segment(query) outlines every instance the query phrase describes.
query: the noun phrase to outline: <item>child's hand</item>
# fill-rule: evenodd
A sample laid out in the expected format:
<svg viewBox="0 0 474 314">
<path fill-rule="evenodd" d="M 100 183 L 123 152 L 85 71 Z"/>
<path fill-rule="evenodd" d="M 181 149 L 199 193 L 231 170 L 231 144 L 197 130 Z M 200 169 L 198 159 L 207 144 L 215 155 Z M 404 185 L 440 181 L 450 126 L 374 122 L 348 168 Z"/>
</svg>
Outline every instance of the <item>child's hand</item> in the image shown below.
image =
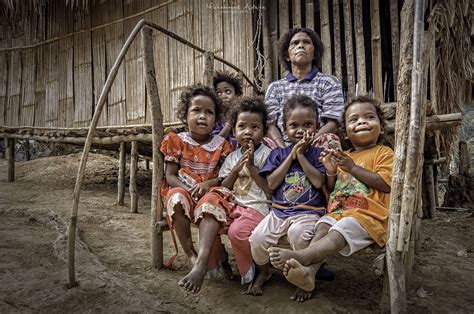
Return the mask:
<svg viewBox="0 0 474 314">
<path fill-rule="evenodd" d="M 211 188 L 210 183 L 210 181 L 204 181 L 206 182 L 201 182 L 195 185 L 190 191 L 191 197 L 196 201 L 197 201 Z"/>
<path fill-rule="evenodd" d="M 254 140 L 250 140 L 248 144 L 246 152 L 244 153 L 244 157 L 245 155 L 247 159 L 246 163 L 249 170 L 254 166 L 254 153 L 255 147 L 253 141 Z"/>
<path fill-rule="evenodd" d="M 293 159 L 294 159 L 299 156 L 304 154 L 304 153 L 314 140 L 314 136 L 315 136 L 313 132 L 305 132 L 303 135 L 303 139 L 302 139 L 294 146 L 293 151 Z"/>
<path fill-rule="evenodd" d="M 343 170 L 347 172 L 352 173 L 352 169 L 356 166 L 352 158 L 343 152 L 338 150 L 333 150 L 332 154 L 335 161 L 339 167 Z"/>
<path fill-rule="evenodd" d="M 323 164 L 326 169 L 327 173 L 334 174 L 335 174 L 337 170 L 337 166 L 338 166 L 333 157 L 333 152 L 332 154 L 333 149 L 330 149 L 326 150 L 320 154 L 319 161 Z"/>
<path fill-rule="evenodd" d="M 232 171 L 238 174 L 243 168 L 247 163 L 248 159 L 248 157 L 247 153 L 244 153 L 242 156 L 233 168 Z"/>
</svg>

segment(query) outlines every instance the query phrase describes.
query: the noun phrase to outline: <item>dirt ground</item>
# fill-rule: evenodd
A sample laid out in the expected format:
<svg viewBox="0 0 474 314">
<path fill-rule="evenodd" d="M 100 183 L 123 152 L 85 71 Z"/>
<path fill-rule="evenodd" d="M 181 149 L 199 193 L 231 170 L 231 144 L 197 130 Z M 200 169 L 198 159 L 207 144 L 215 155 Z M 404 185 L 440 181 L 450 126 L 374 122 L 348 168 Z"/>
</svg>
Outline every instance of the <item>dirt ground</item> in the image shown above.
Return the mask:
<svg viewBox="0 0 474 314">
<path fill-rule="evenodd" d="M 335 257 L 329 260 L 329 268 L 337 274 L 333 282 L 318 282 L 314 299 L 299 304 L 288 299 L 294 288 L 279 275 L 273 275 L 264 288 L 264 295 L 260 297 L 241 295 L 242 287 L 239 280 L 227 281 L 222 278 L 204 282 L 202 291 L 196 296 L 178 288 L 177 281 L 191 269 L 181 252 L 172 270 L 155 270 L 150 267 L 149 215 L 150 203 L 151 171 L 146 171 L 142 163 L 139 174 L 139 214 L 129 214 L 129 198 L 124 207 L 116 204 L 118 161 L 107 156 L 91 154 L 87 166 L 86 183 L 82 191 L 79 212 L 79 240 L 76 246 L 76 274 L 79 286 L 72 289 L 65 288 L 68 281 L 67 248 L 67 229 L 72 203 L 73 191 L 80 154 L 51 157 L 16 163 L 16 182 L 6 183 L 7 166 L 5 159 L 0 159 L 0 312 L 142 312 L 208 312 L 231 313 L 237 312 L 284 313 L 323 312 L 378 312 L 382 292 L 383 278 L 376 275 L 372 269 L 375 253 L 359 253 L 349 258 Z M 422 249 L 418 256 L 407 293 L 410 312 L 474 313 L 474 219 L 472 213 L 439 212 L 436 219 L 423 222 Z M 172 254 L 173 248 L 169 232 L 165 233 L 165 259 Z M 235 262 L 230 258 L 236 274 Z"/>
</svg>

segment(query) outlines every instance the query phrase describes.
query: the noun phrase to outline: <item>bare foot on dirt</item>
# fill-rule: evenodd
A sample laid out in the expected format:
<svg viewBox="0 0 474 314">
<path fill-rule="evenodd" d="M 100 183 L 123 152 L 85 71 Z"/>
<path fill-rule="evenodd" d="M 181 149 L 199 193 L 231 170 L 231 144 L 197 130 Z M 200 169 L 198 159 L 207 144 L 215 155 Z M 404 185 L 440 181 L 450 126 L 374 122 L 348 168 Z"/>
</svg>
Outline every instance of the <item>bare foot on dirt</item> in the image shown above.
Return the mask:
<svg viewBox="0 0 474 314">
<path fill-rule="evenodd" d="M 292 250 L 284 249 L 276 247 L 271 247 L 267 250 L 269 251 L 270 261 L 273 266 L 278 269 L 283 269 L 286 262 L 292 258 L 298 258 L 296 252 Z"/>
<path fill-rule="evenodd" d="M 263 267 L 259 267 L 258 270 L 257 275 L 254 280 L 250 283 L 247 289 L 244 293 L 244 294 L 256 296 L 261 296 L 263 293 L 262 287 L 265 282 L 270 279 L 271 275 L 269 266 L 265 266 Z"/>
<path fill-rule="evenodd" d="M 198 293 L 200 290 L 206 273 L 206 269 L 205 268 L 201 268 L 194 265 L 193 269 L 184 277 L 177 284 L 186 290 L 189 291 L 193 293 Z"/>
<path fill-rule="evenodd" d="M 306 291 L 300 288 L 297 288 L 293 295 L 289 298 L 292 300 L 299 302 L 303 302 L 312 298 L 313 296 L 313 291 Z"/>
<path fill-rule="evenodd" d="M 222 267 L 221 270 L 223 275 L 225 279 L 229 280 L 233 280 L 234 276 L 232 268 L 228 261 L 228 259 L 224 259 L 226 260 L 222 261 L 221 266 Z"/>
<path fill-rule="evenodd" d="M 302 265 L 295 259 L 292 258 L 286 262 L 283 269 L 283 273 L 286 278 L 289 282 L 306 291 L 313 291 L 315 287 L 315 277 L 317 270 L 313 267 L 307 267 Z"/>
</svg>

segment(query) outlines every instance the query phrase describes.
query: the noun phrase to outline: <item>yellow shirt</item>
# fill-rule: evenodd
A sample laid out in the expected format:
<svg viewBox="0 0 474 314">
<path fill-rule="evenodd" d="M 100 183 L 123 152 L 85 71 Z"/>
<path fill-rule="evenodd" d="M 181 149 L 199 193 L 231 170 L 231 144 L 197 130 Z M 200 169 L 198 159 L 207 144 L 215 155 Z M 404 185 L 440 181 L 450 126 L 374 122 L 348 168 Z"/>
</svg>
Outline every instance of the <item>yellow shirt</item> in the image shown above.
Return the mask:
<svg viewBox="0 0 474 314">
<path fill-rule="evenodd" d="M 328 206 L 328 214 L 337 220 L 339 220 L 344 217 L 353 217 L 361 224 L 375 242 L 381 246 L 385 245 L 387 238 L 388 216 L 390 197 L 390 193 L 384 193 L 368 186 L 360 181 L 351 174 L 343 171 L 339 168 L 337 173 L 338 175 L 334 190 L 331 194 Z M 353 159 L 355 164 L 369 171 L 377 173 L 391 187 L 394 152 L 388 146 L 378 145 L 374 147 L 366 150 L 356 152 L 352 151 L 345 152 Z"/>
</svg>

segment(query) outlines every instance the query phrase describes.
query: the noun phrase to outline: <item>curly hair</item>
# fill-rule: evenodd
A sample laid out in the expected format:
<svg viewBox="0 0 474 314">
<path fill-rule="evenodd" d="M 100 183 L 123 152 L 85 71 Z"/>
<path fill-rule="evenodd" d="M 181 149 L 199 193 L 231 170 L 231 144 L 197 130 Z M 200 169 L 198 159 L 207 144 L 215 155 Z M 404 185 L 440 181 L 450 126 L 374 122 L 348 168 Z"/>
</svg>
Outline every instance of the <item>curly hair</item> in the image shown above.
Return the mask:
<svg viewBox="0 0 474 314">
<path fill-rule="evenodd" d="M 309 108 L 315 111 L 316 121 L 318 121 L 318 106 L 316 102 L 311 98 L 309 96 L 303 95 L 293 95 L 287 102 L 284 106 L 283 111 L 283 125 L 286 130 L 286 125 L 288 117 L 293 110 L 298 107 Z"/>
<path fill-rule="evenodd" d="M 375 109 L 380 122 L 381 127 L 385 129 L 386 125 L 386 120 L 383 112 L 381 106 L 380 100 L 371 97 L 367 95 L 361 95 L 351 99 L 345 106 L 343 111 L 341 125 L 340 129 L 341 129 L 342 134 L 347 135 L 346 128 L 346 119 L 345 115 L 349 107 L 357 103 L 369 103 L 373 105 Z M 377 145 L 385 142 L 385 137 L 383 133 L 381 133 L 377 141 Z M 351 147 L 353 148 L 349 140 L 347 144 Z"/>
<path fill-rule="evenodd" d="M 235 129 L 238 117 L 239 114 L 245 112 L 255 113 L 261 116 L 262 120 L 264 135 L 267 131 L 268 127 L 267 122 L 268 118 L 268 114 L 266 108 L 263 97 L 259 96 L 245 96 L 238 99 L 235 103 L 228 115 L 227 119 L 234 129 Z"/>
<path fill-rule="evenodd" d="M 200 95 L 205 96 L 211 98 L 215 105 L 215 116 L 217 121 L 220 114 L 221 108 L 221 102 L 214 91 L 214 89 L 208 86 L 204 85 L 200 83 L 197 83 L 186 88 L 180 95 L 179 100 L 177 106 L 177 112 L 176 114 L 177 118 L 185 124 L 187 124 L 186 119 L 189 107 L 193 98 Z"/>
<path fill-rule="evenodd" d="M 216 71 L 213 77 L 213 85 L 215 89 L 220 82 L 226 82 L 233 86 L 234 87 L 236 96 L 241 96 L 242 94 L 242 82 L 238 77 L 236 74 L 231 73 L 227 71 Z"/>
<path fill-rule="evenodd" d="M 319 36 L 316 32 L 311 29 L 307 28 L 294 28 L 283 34 L 278 43 L 278 48 L 280 60 L 282 64 L 287 69 L 285 70 L 291 71 L 291 62 L 287 59 L 289 58 L 288 51 L 289 46 L 290 42 L 294 35 L 301 32 L 305 33 L 311 38 L 314 48 L 314 53 L 312 63 L 312 65 L 317 67 L 321 70 L 322 65 L 323 45 L 321 40 Z"/>
</svg>

